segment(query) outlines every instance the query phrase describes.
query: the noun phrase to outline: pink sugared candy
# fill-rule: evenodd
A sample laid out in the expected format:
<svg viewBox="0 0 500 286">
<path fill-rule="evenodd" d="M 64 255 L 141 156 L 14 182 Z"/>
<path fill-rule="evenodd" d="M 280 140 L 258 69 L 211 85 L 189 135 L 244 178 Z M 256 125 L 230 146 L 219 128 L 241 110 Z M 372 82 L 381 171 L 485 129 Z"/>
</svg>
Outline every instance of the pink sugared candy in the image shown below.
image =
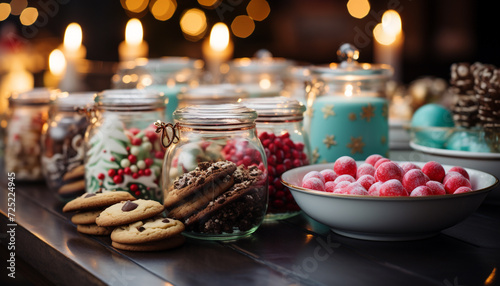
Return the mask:
<svg viewBox="0 0 500 286">
<path fill-rule="evenodd" d="M 375 178 L 371 175 L 363 175 L 357 179 L 357 182 L 363 186 L 366 190 L 369 190 L 372 185 L 376 182 Z"/>
<path fill-rule="evenodd" d="M 369 156 L 365 159 L 365 163 L 367 163 L 373 166 L 375 166 L 376 162 L 381 159 L 384 158 L 384 157 L 378 154 L 373 154 Z"/>
<path fill-rule="evenodd" d="M 401 182 L 403 178 L 403 171 L 401 167 L 397 164 L 391 161 L 390 161 L 380 164 L 376 170 L 375 175 L 375 179 L 378 181 L 384 182 L 388 181 L 392 179 L 395 179 Z"/>
<path fill-rule="evenodd" d="M 360 184 L 356 182 L 352 183 L 351 183 L 344 188 L 344 189 L 347 194 L 354 195 L 369 195 L 365 188 Z"/>
<path fill-rule="evenodd" d="M 434 161 L 428 161 L 422 168 L 422 172 L 428 176 L 430 180 L 441 182 L 442 182 L 445 175 L 445 171 L 441 164 L 438 163 Z"/>
<path fill-rule="evenodd" d="M 470 177 L 467 171 L 462 167 L 458 166 L 455 166 L 448 170 L 450 171 L 447 172 L 451 172 L 454 171 L 459 173 L 463 175 L 466 179 L 470 180 Z"/>
<path fill-rule="evenodd" d="M 444 184 L 449 178 L 455 175 L 462 175 L 458 172 L 454 171 L 448 171 L 443 178 L 443 179 L 442 183 Z"/>
<path fill-rule="evenodd" d="M 368 191 L 369 195 L 374 196 L 380 196 L 380 186 L 383 184 L 380 182 L 375 182 L 369 189 Z"/>
<path fill-rule="evenodd" d="M 333 181 L 327 181 L 325 184 L 325 192 L 328 192 L 333 193 L 337 184 Z"/>
<path fill-rule="evenodd" d="M 460 175 L 451 175 L 444 184 L 445 189 L 447 194 L 453 194 L 458 188 L 462 187 L 466 187 L 471 188 L 471 185 L 469 181 L 464 176 Z"/>
<path fill-rule="evenodd" d="M 346 175 L 341 175 L 337 177 L 334 181 L 334 182 L 338 184 L 339 183 L 343 181 L 347 181 L 351 183 L 356 181 L 355 178 L 350 175 L 344 174 Z"/>
<path fill-rule="evenodd" d="M 366 163 L 362 163 L 357 169 L 357 173 L 356 178 L 359 178 L 364 175 L 369 175 L 374 176 L 375 172 L 375 167 L 370 164 Z"/>
<path fill-rule="evenodd" d="M 416 169 L 421 170 L 421 168 L 415 164 L 410 162 L 405 162 L 401 164 L 400 165 L 404 171 L 405 175 L 409 170 Z"/>
<path fill-rule="evenodd" d="M 324 177 L 325 181 L 326 182 L 330 181 L 334 181 L 337 177 L 337 174 L 331 169 L 325 169 L 321 171 L 320 170 L 320 174 Z"/>
<path fill-rule="evenodd" d="M 458 188 L 452 193 L 454 194 L 458 194 L 463 193 L 470 192 L 473 190 L 469 187 L 463 186 Z"/>
<path fill-rule="evenodd" d="M 352 157 L 346 156 L 342 156 L 335 161 L 333 169 L 338 176 L 346 174 L 353 176 L 351 177 L 356 177 L 357 170 L 357 166 L 356 162 Z"/>
<path fill-rule="evenodd" d="M 408 196 L 408 193 L 405 189 L 400 181 L 396 179 L 390 179 L 382 184 L 380 187 L 379 192 L 380 196 Z"/>
<path fill-rule="evenodd" d="M 381 159 L 380 159 L 376 162 L 374 166 L 376 170 L 381 164 L 382 164 L 386 162 L 390 162 L 391 160 L 387 158 L 383 158 Z"/>
<path fill-rule="evenodd" d="M 320 191 L 325 191 L 325 186 L 323 182 L 319 178 L 315 177 L 311 177 L 302 182 L 302 187 L 305 188 Z"/>
<path fill-rule="evenodd" d="M 435 181 L 428 181 L 426 184 L 427 188 L 428 186 L 432 191 L 434 196 L 435 195 L 446 195 L 446 191 L 443 184 L 439 182 Z"/>
<path fill-rule="evenodd" d="M 429 179 L 420 169 L 410 169 L 403 177 L 402 183 L 404 188 L 410 192 L 416 188 L 420 186 L 425 186 Z"/>
<path fill-rule="evenodd" d="M 429 196 L 433 195 L 433 191 L 428 187 L 424 185 L 423 186 L 419 186 L 414 189 L 411 191 L 410 196 Z"/>
<path fill-rule="evenodd" d="M 339 194 L 344 194 L 346 193 L 345 188 L 352 182 L 347 181 L 343 181 L 339 183 L 334 187 L 334 193 Z"/>
<path fill-rule="evenodd" d="M 302 180 L 303 182 L 312 177 L 318 178 L 319 179 L 324 183 L 325 183 L 325 179 L 321 173 L 317 171 L 311 171 L 304 175 L 304 176 Z"/>
</svg>

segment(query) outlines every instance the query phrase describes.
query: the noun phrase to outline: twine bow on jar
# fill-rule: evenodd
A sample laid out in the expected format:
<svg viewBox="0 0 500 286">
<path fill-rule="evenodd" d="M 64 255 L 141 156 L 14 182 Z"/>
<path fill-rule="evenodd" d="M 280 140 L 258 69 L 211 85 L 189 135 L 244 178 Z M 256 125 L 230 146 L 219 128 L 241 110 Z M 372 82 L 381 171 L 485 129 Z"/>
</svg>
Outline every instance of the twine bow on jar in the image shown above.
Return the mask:
<svg viewBox="0 0 500 286">
<path fill-rule="evenodd" d="M 162 122 L 159 120 L 153 124 L 157 127 L 155 132 L 158 133 L 162 132 L 161 133 L 161 141 L 162 145 L 164 148 L 168 148 L 171 144 L 177 144 L 179 141 L 179 128 L 178 123 L 175 124 Z"/>
</svg>

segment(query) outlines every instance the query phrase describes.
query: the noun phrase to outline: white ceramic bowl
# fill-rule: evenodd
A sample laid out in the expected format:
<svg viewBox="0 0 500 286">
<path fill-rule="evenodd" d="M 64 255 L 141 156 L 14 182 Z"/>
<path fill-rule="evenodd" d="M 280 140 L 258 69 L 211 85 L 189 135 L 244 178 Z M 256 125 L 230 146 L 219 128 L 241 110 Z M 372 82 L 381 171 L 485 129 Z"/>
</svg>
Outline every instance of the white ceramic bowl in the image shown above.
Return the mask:
<svg viewBox="0 0 500 286">
<path fill-rule="evenodd" d="M 320 171 L 327 168 L 333 168 L 333 163 L 304 166 L 287 171 L 281 177 L 282 183 L 288 187 L 297 203 L 304 212 L 312 218 L 328 226 L 336 233 L 354 238 L 370 240 L 391 241 L 397 241 L 421 239 L 433 236 L 441 231 L 462 221 L 476 210 L 490 191 L 498 184 L 498 179 L 494 176 L 485 172 L 466 168 L 471 178 L 471 184 L 475 191 L 461 194 L 419 197 L 381 197 L 346 195 L 329 193 L 307 189 L 300 187 L 303 176 L 310 171 Z M 453 166 L 443 165 L 446 171 Z M 423 162 L 413 162 L 419 166 L 423 166 Z"/>
<path fill-rule="evenodd" d="M 436 161 L 445 164 L 456 166 L 460 166 L 490 173 L 500 179 L 500 153 L 487 153 L 463 151 L 459 151 L 443 149 L 424 146 L 417 144 L 414 142 L 410 142 L 410 147 L 418 153 L 411 156 L 412 159 L 425 162 L 430 161 Z M 500 203 L 500 186 L 497 186 L 488 196 L 485 201 L 485 203 L 492 203 L 496 204 Z"/>
</svg>

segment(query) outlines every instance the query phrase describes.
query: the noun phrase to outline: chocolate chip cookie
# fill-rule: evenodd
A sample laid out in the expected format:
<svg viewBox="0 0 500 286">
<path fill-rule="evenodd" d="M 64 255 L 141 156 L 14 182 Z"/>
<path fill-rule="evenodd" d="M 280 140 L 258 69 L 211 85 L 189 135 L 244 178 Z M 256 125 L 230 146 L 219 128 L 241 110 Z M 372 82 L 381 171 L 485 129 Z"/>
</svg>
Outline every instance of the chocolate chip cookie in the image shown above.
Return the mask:
<svg viewBox="0 0 500 286">
<path fill-rule="evenodd" d="M 140 199 L 135 201 L 129 200 L 120 202 L 108 207 L 100 213 L 96 220 L 97 225 L 102 226 L 115 226 L 127 224 L 152 217 L 157 215 L 164 211 L 163 205 L 158 202 L 153 200 L 148 200 Z"/>
</svg>

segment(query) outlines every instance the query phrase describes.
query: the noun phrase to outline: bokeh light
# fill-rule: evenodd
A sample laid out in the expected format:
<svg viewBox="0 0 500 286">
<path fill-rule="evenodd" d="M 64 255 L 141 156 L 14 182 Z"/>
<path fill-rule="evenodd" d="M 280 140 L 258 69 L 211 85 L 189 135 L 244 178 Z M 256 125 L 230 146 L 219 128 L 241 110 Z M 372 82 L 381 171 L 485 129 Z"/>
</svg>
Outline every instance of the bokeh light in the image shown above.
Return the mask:
<svg viewBox="0 0 500 286">
<path fill-rule="evenodd" d="M 251 0 L 247 6 L 246 9 L 248 14 L 253 20 L 258 21 L 263 21 L 269 15 L 270 11 L 270 7 L 267 1 L 263 0 Z"/>
<path fill-rule="evenodd" d="M 20 16 L 20 21 L 22 25 L 29 26 L 33 24 L 37 19 L 39 14 L 37 9 L 33 7 L 29 7 L 25 9 L 24 9 Z"/>
<path fill-rule="evenodd" d="M 209 8 L 213 9 L 217 7 L 222 1 L 223 0 L 198 0 L 198 3 L 202 6 L 206 8 Z"/>
<path fill-rule="evenodd" d="M 150 4 L 150 10 L 153 15 L 156 19 L 161 21 L 165 21 L 171 18 L 175 12 L 175 11 L 177 7 L 177 2 L 174 0 L 155 0 L 157 1 L 152 1 Z"/>
<path fill-rule="evenodd" d="M 393 43 L 396 39 L 396 35 L 389 34 L 385 32 L 382 26 L 380 23 L 376 25 L 373 30 L 373 34 L 376 41 L 383 45 L 389 45 Z"/>
<path fill-rule="evenodd" d="M 28 1 L 26 0 L 12 0 L 10 4 L 11 8 L 11 12 L 9 12 L 13 15 L 17 15 L 16 16 L 21 14 L 23 10 L 27 7 L 28 3 Z"/>
<path fill-rule="evenodd" d="M 198 40 L 202 36 L 205 31 L 207 27 L 206 14 L 201 10 L 196 8 L 192 8 L 184 12 L 181 17 L 180 24 L 181 29 L 185 35 L 187 35 L 189 39 L 194 40 Z"/>
<path fill-rule="evenodd" d="M 49 57 L 49 69 L 52 74 L 59 76 L 63 75 L 66 65 L 66 60 L 64 55 L 62 51 L 58 49 L 54 49 L 50 54 Z"/>
<path fill-rule="evenodd" d="M 69 24 L 65 31 L 64 38 L 64 47 L 69 50 L 74 50 L 79 49 L 82 43 L 82 30 L 79 24 L 75 23 L 70 23 L 72 24 Z"/>
<path fill-rule="evenodd" d="M 350 15 L 355 18 L 361 19 L 365 17 L 369 13 L 370 9 L 370 4 L 368 0 L 349 0 L 347 4 L 347 8 Z"/>
<path fill-rule="evenodd" d="M 236 17 L 233 21 L 231 25 L 231 29 L 234 35 L 240 38 L 246 38 L 252 34 L 255 28 L 255 24 L 253 20 L 249 16 L 245 15 L 241 15 Z"/>
<path fill-rule="evenodd" d="M 125 31 L 125 42 L 133 45 L 137 45 L 141 43 L 143 39 L 143 29 L 142 24 L 139 19 L 133 18 L 132 17 L 127 23 Z"/>
<path fill-rule="evenodd" d="M 139 13 L 145 10 L 148 6 L 148 0 L 121 0 L 122 7 L 127 10 L 134 13 Z"/>
<path fill-rule="evenodd" d="M 395 35 L 399 33 L 402 29 L 402 23 L 400 15 L 394 10 L 389 10 L 385 12 L 384 13 L 381 21 L 384 32 L 391 35 Z"/>
<path fill-rule="evenodd" d="M 7 19 L 11 12 L 11 7 L 9 3 L 0 3 L 0 21 Z"/>
<path fill-rule="evenodd" d="M 230 38 L 229 31 L 228 27 L 224 24 L 224 23 L 220 22 L 214 25 L 211 31 L 209 42 L 210 47 L 217 51 L 222 51 L 228 47 Z"/>
</svg>

